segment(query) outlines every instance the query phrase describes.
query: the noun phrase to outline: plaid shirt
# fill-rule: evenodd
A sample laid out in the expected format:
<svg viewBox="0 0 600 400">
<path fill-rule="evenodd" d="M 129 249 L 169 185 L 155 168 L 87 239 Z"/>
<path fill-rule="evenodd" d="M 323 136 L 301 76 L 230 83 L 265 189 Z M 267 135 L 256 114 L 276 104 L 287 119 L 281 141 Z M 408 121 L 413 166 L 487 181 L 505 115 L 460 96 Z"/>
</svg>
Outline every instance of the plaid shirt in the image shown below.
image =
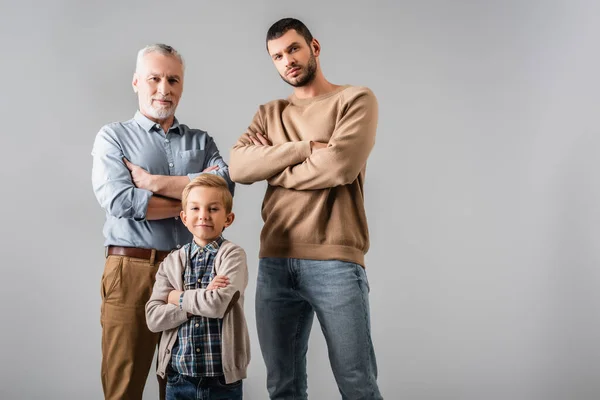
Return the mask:
<svg viewBox="0 0 600 400">
<path fill-rule="evenodd" d="M 218 376 L 223 374 L 221 359 L 221 341 L 222 319 L 209 318 L 202 316 L 192 316 L 189 320 L 181 325 L 178 330 L 178 337 L 172 349 L 171 367 L 179 374 L 196 377 Z M 184 272 L 183 281 L 185 290 L 206 288 L 215 275 L 214 268 L 215 256 L 224 239 L 221 235 L 219 238 L 203 247 L 198 246 L 194 241 L 187 245 L 189 263 Z"/>
</svg>

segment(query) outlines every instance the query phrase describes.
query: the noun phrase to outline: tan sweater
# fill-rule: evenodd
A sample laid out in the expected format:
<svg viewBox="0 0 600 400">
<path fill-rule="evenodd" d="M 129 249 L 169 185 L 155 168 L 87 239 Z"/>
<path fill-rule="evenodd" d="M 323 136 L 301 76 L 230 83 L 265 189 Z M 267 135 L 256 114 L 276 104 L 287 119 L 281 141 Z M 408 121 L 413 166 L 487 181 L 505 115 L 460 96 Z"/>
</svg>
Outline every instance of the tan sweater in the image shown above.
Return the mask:
<svg viewBox="0 0 600 400">
<path fill-rule="evenodd" d="M 171 358 L 171 351 L 177 338 L 179 326 L 188 320 L 187 313 L 214 318 L 222 318 L 222 348 L 221 353 L 223 370 L 226 382 L 230 383 L 246 378 L 246 370 L 250 360 L 250 342 L 244 312 L 244 292 L 248 282 L 246 255 L 242 248 L 228 241 L 224 241 L 217 252 L 214 269 L 217 275 L 226 275 L 231 283 L 226 287 L 215 290 L 199 289 L 184 291 L 182 310 L 177 306 L 167 303 L 169 293 L 173 290 L 183 291 L 183 273 L 189 261 L 185 246 L 169 254 L 159 267 L 151 296 L 146 305 L 146 319 L 148 327 L 152 332 L 163 332 L 160 339 L 156 372 L 160 377 L 165 378 L 166 370 Z"/>
<path fill-rule="evenodd" d="M 335 259 L 354 262 L 364 266 L 364 257 L 369 247 L 368 225 L 364 207 L 363 189 L 367 159 L 374 145 L 378 116 L 377 102 L 373 93 L 366 87 L 342 86 L 329 93 L 309 99 L 299 99 L 292 95 L 286 100 L 276 100 L 260 107 L 247 131 L 234 146 L 231 152 L 229 169 L 232 180 L 244 184 L 265 180 L 269 182 L 262 208 L 263 226 L 259 257 L 276 257 L 327 260 Z M 272 146 L 256 146 L 248 137 L 260 132 L 270 139 Z M 310 141 L 329 143 L 327 149 L 310 152 Z"/>
</svg>

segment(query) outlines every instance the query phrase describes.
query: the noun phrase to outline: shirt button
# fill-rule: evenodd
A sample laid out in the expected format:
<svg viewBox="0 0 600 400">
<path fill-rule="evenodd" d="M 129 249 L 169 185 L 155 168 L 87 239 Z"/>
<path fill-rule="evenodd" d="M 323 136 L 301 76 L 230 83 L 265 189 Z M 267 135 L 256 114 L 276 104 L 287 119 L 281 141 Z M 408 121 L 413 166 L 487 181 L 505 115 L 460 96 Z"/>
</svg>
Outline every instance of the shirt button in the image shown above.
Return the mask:
<svg viewBox="0 0 600 400">
<path fill-rule="evenodd" d="M 197 282 L 200 283 L 201 283 L 201 279 L 198 279 Z"/>
<path fill-rule="evenodd" d="M 199 327 L 199 324 L 197 323 L 196 322 L 195 327 Z"/>
<path fill-rule="evenodd" d="M 175 165 L 173 163 L 169 163 L 169 166 L 172 167 Z"/>
<path fill-rule="evenodd" d="M 175 217 L 175 220 L 178 220 L 179 218 L 180 217 Z"/>
<path fill-rule="evenodd" d="M 169 139 L 165 139 L 165 143 L 169 143 L 170 142 Z"/>
<path fill-rule="evenodd" d="M 200 353 L 199 352 L 201 351 L 200 348 L 196 348 L 196 352 Z"/>
<path fill-rule="evenodd" d="M 179 248 L 181 248 L 181 245 L 178 244 L 176 247 Z"/>
</svg>

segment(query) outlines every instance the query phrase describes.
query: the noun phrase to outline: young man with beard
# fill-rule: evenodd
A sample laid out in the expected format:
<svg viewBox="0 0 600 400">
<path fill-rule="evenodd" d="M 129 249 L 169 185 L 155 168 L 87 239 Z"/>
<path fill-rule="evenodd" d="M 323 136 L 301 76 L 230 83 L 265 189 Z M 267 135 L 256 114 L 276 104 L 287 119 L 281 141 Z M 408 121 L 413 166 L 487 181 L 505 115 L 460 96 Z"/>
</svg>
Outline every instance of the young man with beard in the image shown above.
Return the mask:
<svg viewBox="0 0 600 400">
<path fill-rule="evenodd" d="M 179 220 L 183 187 L 202 172 L 219 175 L 228 181 L 229 189 L 233 194 L 234 185 L 229 178 L 228 166 L 223 160 L 213 139 L 205 132 L 179 123 L 174 114 L 183 91 L 184 67 L 182 58 L 176 50 L 164 44 L 154 44 L 139 51 L 132 86 L 138 96 L 139 110 L 130 121 L 106 124 L 96 136 L 92 152 L 93 158 L 92 183 L 97 200 L 106 213 L 104 232 L 107 258 L 101 284 L 102 365 L 100 370 L 105 399 L 141 399 L 159 336 L 149 330 L 146 324 L 144 307 L 151 294 L 159 264 L 171 251 L 191 241 L 192 235 Z"/>
<path fill-rule="evenodd" d="M 364 206 L 363 191 L 367 158 L 374 145 L 378 114 L 376 98 L 368 88 L 333 84 L 325 79 L 319 63 L 320 45 L 301 21 L 287 17 L 275 23 L 267 32 L 267 50 L 283 80 L 294 87 L 294 93 L 286 100 L 275 100 L 260 107 L 247 131 L 238 141 L 231 151 L 230 170 L 232 181 L 247 184 L 264 180 L 268 181 L 262 212 L 264 223 L 262 234 L 256 296 L 256 318 L 260 346 L 267 369 L 267 386 L 271 399 L 307 399 L 306 353 L 315 312 L 327 342 L 330 364 L 343 399 L 382 399 L 377 383 L 377 367 L 371 338 L 368 295 L 369 289 L 363 258 L 369 247 L 368 229 Z"/>
</svg>

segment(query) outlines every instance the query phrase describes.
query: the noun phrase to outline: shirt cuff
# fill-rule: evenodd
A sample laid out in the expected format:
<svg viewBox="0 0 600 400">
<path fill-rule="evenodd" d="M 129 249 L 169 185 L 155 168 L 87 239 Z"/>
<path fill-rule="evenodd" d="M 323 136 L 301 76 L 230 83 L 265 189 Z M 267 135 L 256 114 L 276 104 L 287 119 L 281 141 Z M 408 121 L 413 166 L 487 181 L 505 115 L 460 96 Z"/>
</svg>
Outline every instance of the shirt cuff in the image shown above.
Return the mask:
<svg viewBox="0 0 600 400">
<path fill-rule="evenodd" d="M 134 191 L 133 206 L 134 214 L 133 219 L 137 221 L 142 221 L 146 219 L 147 212 L 149 200 L 153 196 L 153 192 L 143 189 L 135 188 Z"/>
</svg>

